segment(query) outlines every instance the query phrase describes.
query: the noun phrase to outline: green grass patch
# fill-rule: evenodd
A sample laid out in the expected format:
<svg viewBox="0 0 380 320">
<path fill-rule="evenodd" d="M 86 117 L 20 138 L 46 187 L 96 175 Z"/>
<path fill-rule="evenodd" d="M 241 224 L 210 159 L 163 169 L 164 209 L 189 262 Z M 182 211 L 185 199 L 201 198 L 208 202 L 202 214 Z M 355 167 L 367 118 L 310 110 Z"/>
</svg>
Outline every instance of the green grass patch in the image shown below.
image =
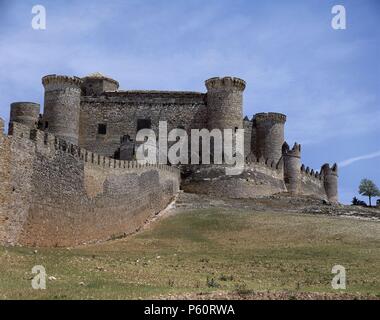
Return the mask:
<svg viewBox="0 0 380 320">
<path fill-rule="evenodd" d="M 220 290 L 237 292 L 272 291 L 288 290 L 297 291 L 335 292 L 331 287 L 331 268 L 337 264 L 343 265 L 347 272 L 347 293 L 380 295 L 379 267 L 380 263 L 380 224 L 376 222 L 362 221 L 321 216 L 254 212 L 245 210 L 204 209 L 181 213 L 156 222 L 149 230 L 127 238 L 90 246 L 71 249 L 63 248 L 39 248 L 36 254 L 33 248 L 0 248 L 0 299 L 140 299 L 186 293 L 212 292 Z M 47 280 L 47 290 L 35 290 L 31 288 L 32 270 L 33 265 L 43 265 L 53 280 Z"/>
</svg>

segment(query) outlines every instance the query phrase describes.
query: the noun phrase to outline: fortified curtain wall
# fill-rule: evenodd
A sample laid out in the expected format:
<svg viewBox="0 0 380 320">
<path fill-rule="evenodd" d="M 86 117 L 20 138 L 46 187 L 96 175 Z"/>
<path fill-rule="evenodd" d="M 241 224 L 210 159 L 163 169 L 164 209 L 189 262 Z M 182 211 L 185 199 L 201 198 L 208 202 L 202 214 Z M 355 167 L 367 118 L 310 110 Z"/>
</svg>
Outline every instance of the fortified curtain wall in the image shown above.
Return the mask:
<svg viewBox="0 0 380 320">
<path fill-rule="evenodd" d="M 121 161 L 112 159 L 92 153 L 57 138 L 53 135 L 29 128 L 19 123 L 13 123 L 11 135 L 7 136 L 0 132 L 0 240 L 3 244 L 39 246 L 70 246 L 118 237 L 135 231 L 141 227 L 147 219 L 165 208 L 172 200 L 179 190 L 180 176 L 179 171 L 172 167 L 161 165 L 139 165 L 135 162 Z"/>
<path fill-rule="evenodd" d="M 310 195 L 315 196 L 319 198 L 327 200 L 326 189 L 325 191 L 324 183 L 324 179 L 322 174 L 308 167 L 307 166 L 305 170 L 305 165 L 302 165 L 300 169 L 301 173 L 300 178 L 301 176 L 300 192 L 301 194 L 306 195 Z"/>
<path fill-rule="evenodd" d="M 282 192 L 286 192 L 286 188 L 283 177 L 283 169 L 281 163 L 277 165 L 272 161 L 266 160 L 262 157 L 246 163 L 243 172 L 239 175 L 226 175 L 225 170 L 225 166 L 221 165 L 209 165 L 191 166 L 192 173 L 188 178 L 183 181 L 181 186 L 184 191 L 188 192 L 208 194 L 218 197 L 241 198 L 252 198 L 269 195 Z"/>
<path fill-rule="evenodd" d="M 276 164 L 274 161 L 269 159 L 249 157 L 245 165 L 243 172 L 239 175 L 225 175 L 225 166 L 219 165 L 213 165 L 187 166 L 191 172 L 186 179 L 183 180 L 181 186 L 184 191 L 194 193 L 209 194 L 217 197 L 240 198 L 253 198 L 272 195 L 277 193 L 290 192 L 290 185 L 284 181 L 284 168 L 282 159 Z M 299 169 L 299 187 L 294 194 L 305 195 L 309 195 L 320 199 L 327 200 L 327 196 L 324 185 L 324 180 L 322 174 L 309 169 L 303 166 Z"/>
</svg>

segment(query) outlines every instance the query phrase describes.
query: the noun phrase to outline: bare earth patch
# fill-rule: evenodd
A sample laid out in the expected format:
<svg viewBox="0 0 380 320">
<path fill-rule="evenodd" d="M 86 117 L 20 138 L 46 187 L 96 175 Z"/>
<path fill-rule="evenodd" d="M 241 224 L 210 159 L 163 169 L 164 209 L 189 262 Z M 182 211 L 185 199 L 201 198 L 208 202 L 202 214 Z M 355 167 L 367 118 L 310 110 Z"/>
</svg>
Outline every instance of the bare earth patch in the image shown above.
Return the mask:
<svg viewBox="0 0 380 320">
<path fill-rule="evenodd" d="M 233 292 L 214 292 L 212 293 L 186 294 L 180 295 L 170 295 L 166 297 L 158 297 L 155 299 L 166 300 L 380 300 L 380 298 L 375 296 L 362 295 L 358 294 L 330 293 L 299 292 L 260 292 L 244 293 L 244 294 Z"/>
</svg>

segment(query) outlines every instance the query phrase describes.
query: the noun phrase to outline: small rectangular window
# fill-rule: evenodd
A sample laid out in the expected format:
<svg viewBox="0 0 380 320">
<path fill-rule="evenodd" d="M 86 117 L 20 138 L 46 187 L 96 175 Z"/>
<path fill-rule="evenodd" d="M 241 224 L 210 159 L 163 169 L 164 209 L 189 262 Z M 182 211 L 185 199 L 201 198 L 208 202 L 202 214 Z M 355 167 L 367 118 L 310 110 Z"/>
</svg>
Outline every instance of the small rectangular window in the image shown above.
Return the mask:
<svg viewBox="0 0 380 320">
<path fill-rule="evenodd" d="M 151 119 L 138 119 L 137 122 L 137 131 L 144 129 L 150 129 L 151 127 Z"/>
<path fill-rule="evenodd" d="M 105 124 L 98 124 L 98 134 L 103 135 L 105 135 L 107 132 L 107 125 Z"/>
<path fill-rule="evenodd" d="M 46 121 L 44 125 L 44 128 L 47 129 L 48 127 L 48 121 Z"/>
</svg>

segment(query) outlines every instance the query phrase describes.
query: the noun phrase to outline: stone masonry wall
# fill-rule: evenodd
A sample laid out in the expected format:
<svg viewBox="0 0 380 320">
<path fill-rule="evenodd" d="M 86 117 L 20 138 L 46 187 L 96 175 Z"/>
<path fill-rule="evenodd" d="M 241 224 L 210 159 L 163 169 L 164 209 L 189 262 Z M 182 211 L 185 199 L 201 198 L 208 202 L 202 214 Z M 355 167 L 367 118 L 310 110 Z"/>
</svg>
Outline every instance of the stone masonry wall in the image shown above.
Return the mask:
<svg viewBox="0 0 380 320">
<path fill-rule="evenodd" d="M 212 195 L 218 197 L 241 198 L 252 198 L 270 195 L 281 192 L 285 192 L 286 188 L 283 179 L 283 172 L 282 168 L 275 168 L 272 164 L 267 164 L 262 160 L 260 161 L 246 164 L 243 172 L 239 175 L 226 175 L 224 165 L 204 165 L 192 168 L 193 173 L 186 179 L 182 182 L 181 186 L 184 191 L 194 193 L 199 193 Z"/>
<path fill-rule="evenodd" d="M 285 183 L 284 178 L 283 164 L 282 159 L 277 165 L 269 159 L 265 160 L 263 158 L 257 159 L 251 157 L 245 165 L 244 171 L 239 175 L 226 175 L 224 165 L 211 165 L 189 166 L 185 169 L 186 177 L 182 182 L 181 187 L 185 192 L 206 194 L 218 197 L 241 198 L 253 198 L 272 195 L 278 193 L 285 192 L 289 192 L 288 187 Z M 304 169 L 300 169 L 300 186 L 297 193 L 299 194 L 312 196 L 320 199 L 327 200 L 327 197 L 322 176 L 316 172 Z"/>
<path fill-rule="evenodd" d="M 246 119 L 245 118 L 243 122 L 244 134 L 244 154 L 245 158 L 253 152 L 252 147 L 252 132 L 253 128 L 252 121 L 250 121 Z"/>
<path fill-rule="evenodd" d="M 193 92 L 137 91 L 119 91 L 117 92 L 106 92 L 98 97 L 92 97 L 88 96 L 82 97 L 81 105 L 80 122 L 79 145 L 84 148 L 103 155 L 112 156 L 120 146 L 120 138 L 125 135 L 129 135 L 134 140 L 137 130 L 137 119 L 151 119 L 151 128 L 158 134 L 158 129 L 159 121 L 167 121 L 169 131 L 175 128 L 182 128 L 188 131 L 189 135 L 191 129 L 200 129 L 207 128 L 207 112 L 205 100 L 205 94 Z M 104 135 L 98 134 L 98 124 L 107 124 L 107 133 Z"/>
<path fill-rule="evenodd" d="M 36 246 L 70 246 L 99 240 L 103 240 L 133 232 L 142 226 L 146 219 L 165 208 L 179 190 L 179 173 L 176 168 L 158 165 L 140 166 L 135 162 L 118 161 L 89 152 L 37 130 L 30 132 L 23 126 L 16 123 L 13 129 L 13 136 L 2 136 L 0 146 L 2 152 L 0 158 L 0 238 L 2 243 Z"/>
<path fill-rule="evenodd" d="M 319 173 L 309 169 L 309 167 L 305 168 L 304 164 L 300 169 L 301 175 L 301 180 L 299 193 L 305 195 L 310 195 L 320 199 L 327 200 L 326 190 L 325 192 L 323 177 Z"/>
</svg>

